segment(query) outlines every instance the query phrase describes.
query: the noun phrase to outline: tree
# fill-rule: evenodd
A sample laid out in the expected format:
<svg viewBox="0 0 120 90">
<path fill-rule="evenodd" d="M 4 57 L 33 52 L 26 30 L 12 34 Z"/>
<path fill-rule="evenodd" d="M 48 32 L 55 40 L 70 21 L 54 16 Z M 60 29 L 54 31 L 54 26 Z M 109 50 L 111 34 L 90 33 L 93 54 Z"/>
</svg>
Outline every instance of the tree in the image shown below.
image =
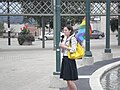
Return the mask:
<svg viewBox="0 0 120 90">
<path fill-rule="evenodd" d="M 77 23 L 81 24 L 79 23 L 81 23 L 83 18 L 85 17 L 82 16 L 68 16 L 64 17 L 61 17 L 61 28 L 62 28 L 67 24 L 71 24 L 73 26 Z"/>
</svg>

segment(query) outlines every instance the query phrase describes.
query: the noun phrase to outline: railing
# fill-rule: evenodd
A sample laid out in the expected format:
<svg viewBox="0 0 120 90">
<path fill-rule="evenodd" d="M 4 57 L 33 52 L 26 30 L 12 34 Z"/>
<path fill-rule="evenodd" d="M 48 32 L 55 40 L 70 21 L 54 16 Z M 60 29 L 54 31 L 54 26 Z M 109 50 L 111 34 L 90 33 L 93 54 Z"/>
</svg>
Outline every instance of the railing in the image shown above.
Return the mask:
<svg viewBox="0 0 120 90">
<path fill-rule="evenodd" d="M 9 15 L 14 15 L 12 16 L 17 15 L 38 16 L 53 16 L 54 8 L 54 0 L 0 0 L 0 14 L 1 16 L 6 15 L 6 16 Z M 61 0 L 61 15 L 64 16 L 81 16 L 85 15 L 85 0 Z M 106 15 L 106 0 L 91 0 L 91 15 L 96 16 L 101 16 Z M 114 15 L 119 15 L 118 10 L 119 12 L 118 7 L 119 3 L 120 5 L 120 1 L 118 0 L 111 0 L 110 9 L 110 14 L 116 16 Z M 8 7 L 9 9 L 9 13 L 7 13 Z M 9 1 L 9 8 L 7 2 Z"/>
</svg>

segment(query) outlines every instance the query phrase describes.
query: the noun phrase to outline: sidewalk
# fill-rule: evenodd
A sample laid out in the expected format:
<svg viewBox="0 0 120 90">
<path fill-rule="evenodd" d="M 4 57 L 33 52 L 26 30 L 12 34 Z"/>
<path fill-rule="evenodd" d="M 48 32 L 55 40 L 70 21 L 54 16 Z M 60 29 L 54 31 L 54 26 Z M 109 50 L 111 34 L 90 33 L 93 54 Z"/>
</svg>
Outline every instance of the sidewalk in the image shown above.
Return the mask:
<svg viewBox="0 0 120 90">
<path fill-rule="evenodd" d="M 32 44 L 34 45 L 28 46 L 20 46 L 16 41 L 16 39 L 12 39 L 12 41 L 11 46 L 8 46 L 7 43 L 7 39 L 0 39 L 0 75 L 0 90 L 41 90 L 59 90 L 55 88 L 49 88 L 50 75 L 51 77 L 55 71 L 56 65 L 56 59 L 55 57 L 56 53 L 53 49 L 53 41 L 46 41 L 46 44 L 44 50 L 42 47 L 42 42 L 38 40 L 34 41 L 36 42 Z M 94 39 L 96 40 L 91 40 L 91 49 L 95 64 L 92 66 L 90 66 L 80 67 L 83 66 L 81 61 L 77 61 L 78 70 L 79 74 L 79 79 L 76 83 L 78 84 L 78 90 L 89 90 L 91 89 L 85 89 L 85 87 L 87 87 L 89 88 L 89 83 L 85 83 L 89 81 L 89 76 L 90 78 L 91 73 L 87 72 L 91 69 L 95 67 L 93 66 L 96 65 L 96 69 L 100 66 L 96 63 L 102 63 L 98 61 L 101 61 L 106 62 L 102 58 L 102 53 L 104 52 L 105 46 L 105 39 Z M 120 46 L 117 46 L 117 41 L 115 38 L 115 36 L 110 36 L 112 37 L 111 42 L 111 50 L 113 54 L 113 58 L 117 58 L 120 57 Z M 80 70 L 86 71 L 85 70 L 87 71 L 86 74 Z M 60 90 L 66 90 L 68 89 L 64 88 Z M 105 64 L 101 64 L 104 65 L 106 65 Z M 90 68 L 85 68 L 88 67 Z M 108 59 L 107 61 L 109 61 Z M 105 63 L 107 64 L 109 63 Z M 94 73 L 94 70 L 93 71 Z M 83 89 L 80 89 L 81 88 Z"/>
<path fill-rule="evenodd" d="M 55 90 L 57 89 L 49 88 L 50 80 L 50 76 L 52 76 L 55 71 L 55 52 L 52 47 L 53 43 L 53 41 L 46 41 L 46 48 L 41 48 L 42 46 L 42 42 L 38 40 L 30 46 L 22 46 L 18 45 L 17 41 L 16 39 L 12 39 L 11 46 L 8 46 L 7 43 L 7 39 L 0 39 L 0 90 L 42 90 Z M 47 44 L 48 43 L 50 44 Z"/>
</svg>

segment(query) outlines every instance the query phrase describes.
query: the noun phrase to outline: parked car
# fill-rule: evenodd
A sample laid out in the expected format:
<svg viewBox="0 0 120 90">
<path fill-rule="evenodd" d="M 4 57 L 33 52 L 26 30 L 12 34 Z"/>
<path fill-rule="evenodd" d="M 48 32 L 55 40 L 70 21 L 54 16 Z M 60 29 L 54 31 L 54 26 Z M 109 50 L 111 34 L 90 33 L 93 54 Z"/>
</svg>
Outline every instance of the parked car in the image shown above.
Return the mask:
<svg viewBox="0 0 120 90">
<path fill-rule="evenodd" d="M 104 32 L 102 32 L 98 30 L 92 30 L 92 36 L 91 34 L 90 38 L 97 39 L 102 39 L 104 36 L 105 38 L 105 36 Z"/>
<path fill-rule="evenodd" d="M 45 33 L 44 38 L 44 40 L 52 40 L 54 35 L 53 36 L 53 32 L 47 32 L 49 33 Z M 38 39 L 42 40 L 42 35 L 38 37 Z"/>
<path fill-rule="evenodd" d="M 104 32 L 102 32 L 98 30 L 92 30 L 92 35 L 89 37 L 92 39 L 100 39 L 104 37 L 105 37 Z M 77 34 L 79 30 L 77 30 L 76 29 L 75 34 Z"/>
<path fill-rule="evenodd" d="M 54 38 L 54 33 L 53 32 L 49 32 L 44 35 L 44 40 L 53 40 Z M 42 36 L 39 36 L 38 39 L 42 40 Z M 60 32 L 60 36 L 64 35 L 64 33 Z"/>
</svg>

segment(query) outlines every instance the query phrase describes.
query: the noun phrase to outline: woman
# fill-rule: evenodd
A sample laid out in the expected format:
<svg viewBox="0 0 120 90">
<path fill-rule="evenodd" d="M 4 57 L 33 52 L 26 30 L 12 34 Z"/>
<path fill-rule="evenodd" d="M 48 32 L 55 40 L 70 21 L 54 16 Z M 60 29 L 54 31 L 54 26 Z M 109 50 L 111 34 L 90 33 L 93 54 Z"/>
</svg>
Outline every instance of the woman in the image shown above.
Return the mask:
<svg viewBox="0 0 120 90">
<path fill-rule="evenodd" d="M 60 48 L 62 48 L 63 54 L 62 64 L 61 69 L 60 78 L 64 78 L 62 79 L 67 81 L 68 89 L 69 90 L 77 90 L 77 89 L 76 85 L 74 81 L 77 80 L 78 80 L 78 75 L 77 71 L 76 62 L 75 60 L 72 60 L 68 58 L 68 53 L 67 55 L 69 49 L 71 53 L 76 51 L 77 40 L 76 39 L 73 34 L 74 32 L 72 26 L 68 26 L 70 25 L 64 27 L 64 33 L 66 38 L 60 43 Z M 68 46 L 71 45 L 71 48 Z"/>
</svg>

